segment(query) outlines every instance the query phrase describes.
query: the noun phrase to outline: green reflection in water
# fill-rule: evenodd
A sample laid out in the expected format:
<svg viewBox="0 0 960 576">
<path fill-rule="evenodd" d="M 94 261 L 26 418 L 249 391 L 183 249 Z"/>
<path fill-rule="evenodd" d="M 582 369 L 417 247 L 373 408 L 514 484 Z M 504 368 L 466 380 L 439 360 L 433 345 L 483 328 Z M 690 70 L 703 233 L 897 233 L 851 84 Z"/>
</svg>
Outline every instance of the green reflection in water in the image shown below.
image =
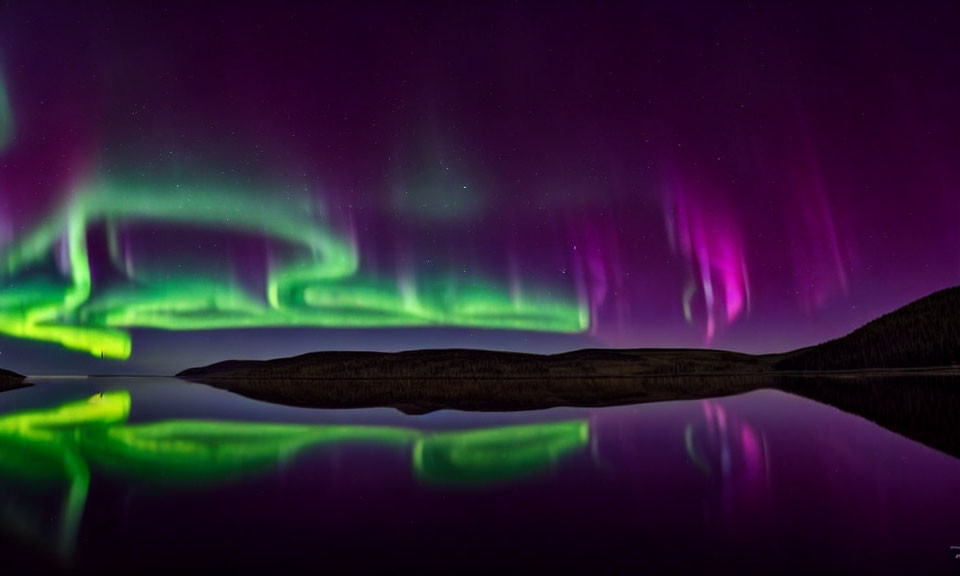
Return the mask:
<svg viewBox="0 0 960 576">
<path fill-rule="evenodd" d="M 82 438 L 83 451 L 98 467 L 155 484 L 215 482 L 239 475 L 266 471 L 289 462 L 303 449 L 320 445 L 350 442 L 368 442 L 383 445 L 402 444 L 416 438 L 417 432 L 411 429 L 371 426 L 319 426 L 246 422 L 192 421 L 166 421 L 156 423 L 118 427 L 84 434 Z"/>
<path fill-rule="evenodd" d="M 585 445 L 588 439 L 589 427 L 586 421 L 564 422 L 524 425 L 490 429 L 438 433 L 419 438 L 414 446 L 414 465 L 419 477 L 435 483 L 473 485 L 521 478 L 546 468 Z"/>
<path fill-rule="evenodd" d="M 130 397 L 126 391 L 96 396 L 85 402 L 70 403 L 51 409 L 25 411 L 0 417 L 0 473 L 6 478 L 19 479 L 30 483 L 34 487 L 54 484 L 66 487 L 59 513 L 59 527 L 52 547 L 61 556 L 69 556 L 72 552 L 85 505 L 90 482 L 90 470 L 76 442 L 81 429 L 96 429 L 122 424 L 129 417 Z M 34 527 L 40 523 L 30 519 L 14 516 L 5 523 L 14 525 L 12 529 L 26 539 L 39 543 L 45 539 L 44 533 Z"/>
<path fill-rule="evenodd" d="M 20 480 L 26 489 L 60 487 L 64 490 L 55 549 L 64 558 L 73 550 L 90 483 L 91 469 L 160 488 L 172 485 L 210 485 L 283 467 L 305 449 L 329 444 L 362 443 L 410 448 L 415 476 L 432 484 L 478 486 L 533 476 L 586 445 L 590 428 L 585 420 L 456 431 L 430 432 L 400 427 L 349 425 L 318 425 L 202 420 L 172 420 L 141 424 L 127 424 L 132 400 L 127 391 L 114 391 L 49 409 L 31 410 L 0 416 L 0 480 Z M 32 523 L 0 516 L 0 523 L 28 539 L 41 544 L 46 538 L 27 527 Z"/>
</svg>

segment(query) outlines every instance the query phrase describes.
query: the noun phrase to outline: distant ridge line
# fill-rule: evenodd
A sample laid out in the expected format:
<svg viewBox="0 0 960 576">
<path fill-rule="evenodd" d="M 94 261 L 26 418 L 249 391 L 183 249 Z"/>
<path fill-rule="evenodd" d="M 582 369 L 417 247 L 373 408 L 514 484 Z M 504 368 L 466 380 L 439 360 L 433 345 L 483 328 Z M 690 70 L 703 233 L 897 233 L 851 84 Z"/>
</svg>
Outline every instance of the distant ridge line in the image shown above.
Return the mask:
<svg viewBox="0 0 960 576">
<path fill-rule="evenodd" d="M 685 376 L 818 373 L 838 373 L 854 371 L 922 369 L 928 371 L 950 370 L 960 364 L 960 287 L 951 287 L 931 294 L 899 308 L 868 323 L 845 336 L 820 344 L 780 354 L 753 355 L 734 351 L 685 348 L 653 348 L 619 349 L 589 348 L 553 354 L 538 354 L 508 351 L 490 351 L 458 348 L 413 350 L 394 352 L 358 351 L 318 351 L 292 357 L 263 360 L 226 360 L 206 366 L 187 369 L 176 375 L 183 378 L 360 380 L 376 378 L 458 379 L 611 378 L 633 378 L 645 376 L 681 375 Z"/>
</svg>

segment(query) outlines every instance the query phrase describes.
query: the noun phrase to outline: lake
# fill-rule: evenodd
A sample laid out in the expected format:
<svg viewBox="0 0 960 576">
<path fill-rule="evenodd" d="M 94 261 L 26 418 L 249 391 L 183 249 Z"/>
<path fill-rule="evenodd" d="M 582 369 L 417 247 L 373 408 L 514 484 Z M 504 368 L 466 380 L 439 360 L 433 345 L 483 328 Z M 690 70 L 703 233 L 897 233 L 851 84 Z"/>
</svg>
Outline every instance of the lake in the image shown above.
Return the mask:
<svg viewBox="0 0 960 576">
<path fill-rule="evenodd" d="M 33 386 L 0 394 L 0 549 L 5 567 L 99 574 L 182 570 L 392 573 L 605 573 L 951 573 L 955 568 L 950 546 L 960 544 L 960 460 L 832 407 L 781 391 L 763 390 L 722 398 L 601 408 L 558 408 L 536 411 L 490 413 L 443 411 L 413 416 L 391 409 L 322 410 L 273 405 L 175 378 L 33 378 Z"/>
</svg>

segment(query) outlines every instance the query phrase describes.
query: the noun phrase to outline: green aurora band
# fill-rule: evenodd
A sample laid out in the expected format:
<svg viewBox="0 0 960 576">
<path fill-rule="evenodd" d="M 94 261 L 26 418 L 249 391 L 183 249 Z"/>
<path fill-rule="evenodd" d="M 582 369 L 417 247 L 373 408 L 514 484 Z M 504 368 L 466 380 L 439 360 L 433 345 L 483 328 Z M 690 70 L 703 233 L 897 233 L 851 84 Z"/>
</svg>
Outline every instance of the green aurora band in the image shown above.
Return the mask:
<svg viewBox="0 0 960 576">
<path fill-rule="evenodd" d="M 14 137 L 14 122 L 13 115 L 5 82 L 2 73 L 0 73 L 0 153 L 4 152 L 10 145 Z"/>
<path fill-rule="evenodd" d="M 454 275 L 397 282 L 360 274 L 355 242 L 315 219 L 309 209 L 265 201 L 244 188 L 197 184 L 193 186 L 169 185 L 140 186 L 134 182 L 102 180 L 78 189 L 64 208 L 4 250 L 0 262 L 5 263 L 6 287 L 0 290 L 0 333 L 15 337 L 57 343 L 67 348 L 113 359 L 127 359 L 131 353 L 130 328 L 186 330 L 269 327 L 380 327 L 447 326 L 573 333 L 585 330 L 590 322 L 588 307 L 575 299 L 551 297 L 547 291 L 509 292 L 482 278 L 464 279 Z M 206 229 L 266 237 L 284 250 L 272 259 L 262 295 L 253 294 L 231 278 L 214 278 L 174 271 L 145 278 L 126 270 L 127 283 L 93 287 L 87 235 L 102 228 L 107 233 L 113 266 L 122 268 L 117 230 L 119 226 L 146 224 Z M 67 280 L 39 272 L 60 248 L 70 265 Z"/>
<path fill-rule="evenodd" d="M 365 443 L 409 449 L 415 477 L 433 484 L 469 487 L 516 480 L 544 471 L 588 444 L 589 424 L 583 420 L 508 426 L 490 429 L 430 432 L 400 427 L 350 425 L 317 425 L 230 421 L 176 420 L 128 425 L 132 397 L 125 391 L 113 391 L 49 409 L 31 410 L 0 416 L 0 477 L 18 479 L 31 488 L 54 485 L 66 486 L 56 547 L 61 556 L 71 555 L 90 486 L 91 469 L 156 488 L 209 485 L 267 472 L 290 462 L 303 450 L 331 444 Z"/>
</svg>

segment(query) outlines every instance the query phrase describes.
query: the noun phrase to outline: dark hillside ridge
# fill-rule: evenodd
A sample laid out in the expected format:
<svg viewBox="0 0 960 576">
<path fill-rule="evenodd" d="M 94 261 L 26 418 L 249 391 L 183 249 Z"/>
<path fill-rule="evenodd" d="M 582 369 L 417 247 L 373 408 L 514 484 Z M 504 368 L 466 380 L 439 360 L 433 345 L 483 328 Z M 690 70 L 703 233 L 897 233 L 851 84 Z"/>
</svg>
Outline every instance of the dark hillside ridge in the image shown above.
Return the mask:
<svg viewBox="0 0 960 576">
<path fill-rule="evenodd" d="M 462 349 L 421 350 L 393 353 L 367 352 L 316 352 L 295 357 L 261 361 L 229 361 L 183 371 L 176 376 L 189 379 L 285 379 L 346 380 L 386 378 L 417 379 L 478 379 L 623 378 L 660 375 L 686 375 L 721 372 L 754 374 L 770 370 L 770 361 L 766 358 L 732 352 L 712 350 L 694 350 L 638 349 L 625 350 L 589 349 L 553 355 L 545 355 Z"/>
<path fill-rule="evenodd" d="M 779 371 L 802 372 L 949 367 L 960 365 L 960 287 L 952 287 L 932 294 L 872 321 L 844 337 L 815 346 L 783 354 L 756 356 L 727 351 L 695 349 L 587 349 L 551 355 L 461 349 L 421 350 L 393 353 L 367 352 L 316 352 L 295 357 L 261 361 L 232 360 L 181 372 L 178 376 L 189 379 L 318 380 L 401 379 L 493 379 L 632 378 L 652 376 L 715 375 L 748 375 Z"/>
<path fill-rule="evenodd" d="M 953 287 L 930 294 L 866 324 L 846 336 L 787 354 L 775 364 L 776 370 L 813 371 L 954 366 L 960 363 L 960 287 Z"/>
<path fill-rule="evenodd" d="M 11 371 L 0 369 L 0 392 L 12 390 L 28 386 L 30 386 L 24 382 L 26 377 Z"/>
</svg>

